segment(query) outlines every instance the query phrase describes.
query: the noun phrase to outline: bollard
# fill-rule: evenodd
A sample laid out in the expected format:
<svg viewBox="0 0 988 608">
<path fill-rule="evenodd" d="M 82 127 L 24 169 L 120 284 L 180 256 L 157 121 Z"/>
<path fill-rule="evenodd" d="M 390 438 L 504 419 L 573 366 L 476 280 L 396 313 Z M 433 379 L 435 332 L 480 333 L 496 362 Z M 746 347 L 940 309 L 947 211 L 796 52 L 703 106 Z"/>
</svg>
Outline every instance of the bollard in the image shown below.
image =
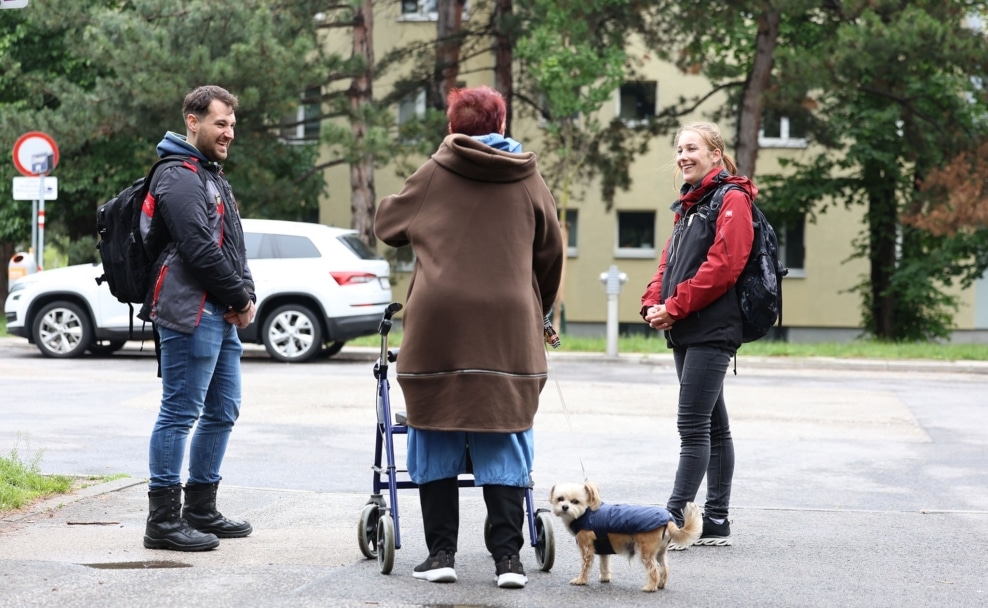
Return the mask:
<svg viewBox="0 0 988 608">
<path fill-rule="evenodd" d="M 627 275 L 619 271 L 616 265 L 611 265 L 608 271 L 600 274 L 600 281 L 604 284 L 608 299 L 606 327 L 606 356 L 611 357 L 618 357 L 618 321 L 619 317 L 618 298 L 622 286 L 627 280 Z"/>
</svg>

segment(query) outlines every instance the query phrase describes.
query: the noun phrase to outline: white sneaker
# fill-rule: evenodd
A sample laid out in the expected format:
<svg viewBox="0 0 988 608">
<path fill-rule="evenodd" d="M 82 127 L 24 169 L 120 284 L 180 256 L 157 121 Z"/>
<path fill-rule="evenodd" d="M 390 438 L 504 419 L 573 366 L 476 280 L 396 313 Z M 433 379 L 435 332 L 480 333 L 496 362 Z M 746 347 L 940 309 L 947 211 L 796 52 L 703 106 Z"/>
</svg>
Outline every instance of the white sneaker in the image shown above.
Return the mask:
<svg viewBox="0 0 988 608">
<path fill-rule="evenodd" d="M 457 577 L 454 567 L 454 552 L 440 551 L 435 555 L 430 555 L 424 562 L 413 569 L 413 577 L 417 579 L 424 580 L 429 582 L 444 583 L 457 582 Z"/>
<path fill-rule="evenodd" d="M 512 555 L 504 558 L 500 561 L 496 563 L 496 570 L 497 584 L 499 588 L 521 588 L 525 587 L 527 580 L 519 555 Z"/>
</svg>

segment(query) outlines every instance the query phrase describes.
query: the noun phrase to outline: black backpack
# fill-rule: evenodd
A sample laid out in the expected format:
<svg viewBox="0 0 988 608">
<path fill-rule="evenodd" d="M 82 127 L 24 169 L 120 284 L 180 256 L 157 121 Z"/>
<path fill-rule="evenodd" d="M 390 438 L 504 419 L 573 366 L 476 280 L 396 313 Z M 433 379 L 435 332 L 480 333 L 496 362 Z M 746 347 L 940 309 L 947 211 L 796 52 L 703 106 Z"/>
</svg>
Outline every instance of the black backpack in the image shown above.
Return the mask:
<svg viewBox="0 0 988 608">
<path fill-rule="evenodd" d="M 97 284 L 107 283 L 112 295 L 121 302 L 131 304 L 143 304 L 151 286 L 153 259 L 145 249 L 140 232 L 140 219 L 142 208 L 155 172 L 164 165 L 181 163 L 187 158 L 183 156 L 170 156 L 159 160 L 152 166 L 147 175 L 136 180 L 127 188 L 99 207 L 97 213 L 97 230 L 101 239 L 97 245 L 102 262 L 104 274 L 96 279 Z"/>
<path fill-rule="evenodd" d="M 752 342 L 765 336 L 777 321 L 781 326 L 782 312 L 782 280 L 789 270 L 780 262 L 778 241 L 775 231 L 760 209 L 751 200 L 751 205 L 754 236 L 752 247 L 748 260 L 735 286 L 743 319 L 742 342 Z M 730 188 L 744 192 L 740 187 L 729 184 L 718 188 L 711 203 L 711 209 L 718 213 L 722 204 L 724 195 Z"/>
</svg>

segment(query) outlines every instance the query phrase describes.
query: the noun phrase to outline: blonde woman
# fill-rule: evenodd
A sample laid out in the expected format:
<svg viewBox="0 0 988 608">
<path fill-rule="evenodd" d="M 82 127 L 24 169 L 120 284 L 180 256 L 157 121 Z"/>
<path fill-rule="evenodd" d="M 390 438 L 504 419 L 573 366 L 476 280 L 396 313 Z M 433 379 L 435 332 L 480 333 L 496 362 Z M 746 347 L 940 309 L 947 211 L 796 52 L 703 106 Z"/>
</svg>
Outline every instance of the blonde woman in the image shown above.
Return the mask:
<svg viewBox="0 0 988 608">
<path fill-rule="evenodd" d="M 722 386 L 729 362 L 742 342 L 742 317 L 734 287 L 748 259 L 754 237 L 751 206 L 758 191 L 750 179 L 738 175 L 734 160 L 724 152 L 724 139 L 715 125 L 708 123 L 693 123 L 680 128 L 676 138 L 676 177 L 681 174 L 684 182 L 674 207 L 675 217 L 674 229 L 662 253 L 657 270 L 642 299 L 641 314 L 650 327 L 663 332 L 672 351 L 680 384 L 677 424 L 681 440 L 680 458 L 673 489 L 666 505 L 679 525 L 683 524 L 683 507 L 694 499 L 706 474 L 707 484 L 703 532 L 696 545 L 730 546 L 729 506 L 734 467 L 734 449 Z M 670 545 L 676 551 L 687 547 Z M 714 202 L 723 197 L 719 209 Z"/>
</svg>

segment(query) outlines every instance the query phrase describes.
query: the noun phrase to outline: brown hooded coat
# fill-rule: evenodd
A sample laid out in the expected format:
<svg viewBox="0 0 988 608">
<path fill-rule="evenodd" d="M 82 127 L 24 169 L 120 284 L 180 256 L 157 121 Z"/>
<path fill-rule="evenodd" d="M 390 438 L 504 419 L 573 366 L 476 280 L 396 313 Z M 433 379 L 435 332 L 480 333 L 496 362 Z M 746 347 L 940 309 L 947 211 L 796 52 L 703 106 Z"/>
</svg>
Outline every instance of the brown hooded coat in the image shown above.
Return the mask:
<svg viewBox="0 0 988 608">
<path fill-rule="evenodd" d="M 376 236 L 393 247 L 411 244 L 416 257 L 403 315 L 403 338 L 396 377 L 404 395 L 409 425 L 417 429 L 486 432 L 518 432 L 531 428 L 547 373 L 543 336 L 543 316 L 549 312 L 559 287 L 564 250 L 553 197 L 539 173 L 534 153 L 504 153 L 463 134 L 448 135 L 437 152 L 407 179 L 400 193 L 381 200 L 375 222 Z"/>
</svg>

